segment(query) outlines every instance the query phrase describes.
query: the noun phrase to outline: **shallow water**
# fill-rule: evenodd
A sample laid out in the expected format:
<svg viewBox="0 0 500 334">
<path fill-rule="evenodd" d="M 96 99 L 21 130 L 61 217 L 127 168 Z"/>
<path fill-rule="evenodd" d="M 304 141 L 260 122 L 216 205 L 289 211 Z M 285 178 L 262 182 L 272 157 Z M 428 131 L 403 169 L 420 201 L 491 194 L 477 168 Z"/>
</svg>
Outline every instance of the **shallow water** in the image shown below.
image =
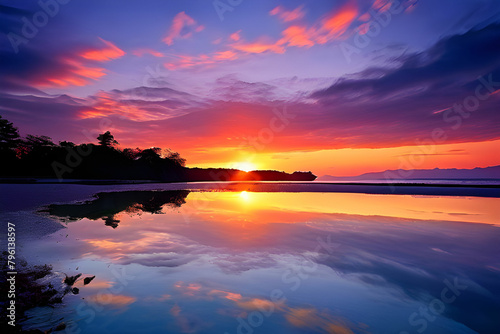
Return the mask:
<svg viewBox="0 0 500 334">
<path fill-rule="evenodd" d="M 27 328 L 56 323 L 62 317 L 68 325 L 67 332 L 82 333 L 497 333 L 500 326 L 500 261 L 499 198 L 362 194 L 314 192 L 254 192 L 134 191 L 101 195 L 91 201 L 48 206 L 42 216 L 64 221 L 63 228 L 23 245 L 23 254 L 30 263 L 52 263 L 55 272 L 97 277 L 89 284 L 76 283 L 81 293 L 65 296 L 64 305 L 51 311 L 35 310 L 31 319 L 24 324 Z"/>
</svg>

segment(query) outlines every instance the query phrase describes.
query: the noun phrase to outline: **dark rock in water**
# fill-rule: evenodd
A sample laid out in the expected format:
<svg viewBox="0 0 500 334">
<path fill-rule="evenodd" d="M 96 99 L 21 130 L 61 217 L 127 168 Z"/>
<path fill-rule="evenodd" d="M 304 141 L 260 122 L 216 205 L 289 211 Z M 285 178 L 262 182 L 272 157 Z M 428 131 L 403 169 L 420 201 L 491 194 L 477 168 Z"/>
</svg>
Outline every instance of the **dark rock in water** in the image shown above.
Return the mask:
<svg viewBox="0 0 500 334">
<path fill-rule="evenodd" d="M 71 292 L 76 295 L 77 294 L 79 294 L 79 289 L 75 287 L 71 289 Z"/>
<path fill-rule="evenodd" d="M 91 277 L 85 277 L 84 280 L 84 285 L 86 285 L 90 283 L 95 277 L 95 275 Z"/>
<path fill-rule="evenodd" d="M 67 276 L 67 274 L 65 280 L 64 278 L 64 283 L 68 285 L 68 286 L 72 286 L 76 281 L 82 274 L 81 273 L 74 276 Z"/>
</svg>

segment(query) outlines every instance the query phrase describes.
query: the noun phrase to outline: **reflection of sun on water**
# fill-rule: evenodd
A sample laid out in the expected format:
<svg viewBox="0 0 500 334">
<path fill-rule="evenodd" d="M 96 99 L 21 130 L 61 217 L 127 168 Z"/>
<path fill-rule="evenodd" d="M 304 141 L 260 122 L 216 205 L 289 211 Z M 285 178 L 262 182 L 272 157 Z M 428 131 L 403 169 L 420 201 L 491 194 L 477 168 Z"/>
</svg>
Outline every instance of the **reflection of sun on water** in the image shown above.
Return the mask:
<svg viewBox="0 0 500 334">
<path fill-rule="evenodd" d="M 250 196 L 248 192 L 246 191 L 242 191 L 240 194 L 240 198 L 245 201 L 249 201 L 250 200 Z"/>
</svg>

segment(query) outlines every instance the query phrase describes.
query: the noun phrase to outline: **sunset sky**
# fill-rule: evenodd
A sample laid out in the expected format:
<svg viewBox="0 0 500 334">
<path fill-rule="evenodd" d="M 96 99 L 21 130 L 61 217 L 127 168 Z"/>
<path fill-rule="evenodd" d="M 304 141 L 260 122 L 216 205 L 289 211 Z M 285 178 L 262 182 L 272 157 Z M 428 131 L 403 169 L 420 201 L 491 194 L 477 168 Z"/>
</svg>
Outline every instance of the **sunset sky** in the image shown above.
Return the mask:
<svg viewBox="0 0 500 334">
<path fill-rule="evenodd" d="M 317 0 L 313 1 L 237 0 L 142 1 L 46 0 L 27 2 L 1 0 L 0 27 L 2 34 L 0 54 L 0 115 L 15 124 L 22 134 L 48 135 L 55 141 L 95 142 L 99 133 L 111 130 L 121 147 L 153 147 L 170 148 L 181 153 L 190 167 L 243 167 L 292 171 L 309 169 L 316 174 L 345 176 L 389 169 L 456 168 L 486 167 L 500 164 L 500 6 L 496 0 L 400 0 Z"/>
</svg>

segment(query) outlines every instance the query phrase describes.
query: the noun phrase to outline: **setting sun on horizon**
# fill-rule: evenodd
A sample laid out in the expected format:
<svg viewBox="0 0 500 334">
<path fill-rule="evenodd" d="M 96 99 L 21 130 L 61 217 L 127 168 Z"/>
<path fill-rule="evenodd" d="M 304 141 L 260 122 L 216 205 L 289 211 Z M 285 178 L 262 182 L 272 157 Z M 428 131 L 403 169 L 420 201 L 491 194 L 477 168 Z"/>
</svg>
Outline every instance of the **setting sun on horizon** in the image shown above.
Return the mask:
<svg viewBox="0 0 500 334">
<path fill-rule="evenodd" d="M 256 165 L 256 164 L 249 162 L 239 162 L 231 164 L 232 168 L 234 168 L 242 171 L 249 172 L 258 169 Z"/>
</svg>

